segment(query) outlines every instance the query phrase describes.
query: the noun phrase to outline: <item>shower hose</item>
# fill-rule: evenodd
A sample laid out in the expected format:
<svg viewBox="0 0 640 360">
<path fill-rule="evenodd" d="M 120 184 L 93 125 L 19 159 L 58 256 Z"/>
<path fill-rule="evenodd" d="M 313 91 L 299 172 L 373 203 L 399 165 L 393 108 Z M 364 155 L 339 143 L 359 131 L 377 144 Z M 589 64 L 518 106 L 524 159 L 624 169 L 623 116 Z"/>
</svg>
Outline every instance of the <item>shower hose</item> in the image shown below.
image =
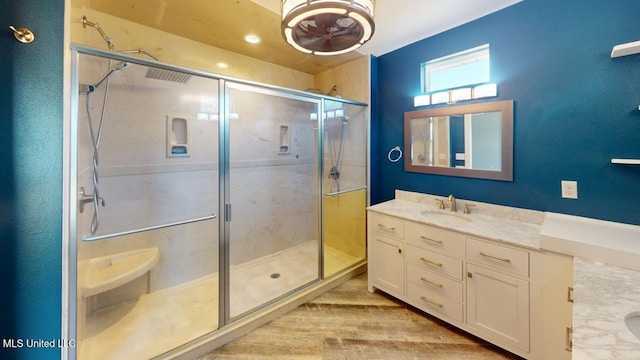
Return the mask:
<svg viewBox="0 0 640 360">
<path fill-rule="evenodd" d="M 92 165 L 92 175 L 93 191 L 92 195 L 94 208 L 91 225 L 91 234 L 95 234 L 100 224 L 100 206 L 104 207 L 105 205 L 104 199 L 100 196 L 99 183 L 99 149 L 105 114 L 108 96 L 109 84 L 109 79 L 107 76 L 104 95 L 97 132 L 94 128 L 94 123 L 91 112 L 91 95 L 94 90 L 95 92 L 95 87 L 91 87 L 86 93 L 86 108 L 89 128 L 93 150 Z M 111 59 L 109 62 L 109 66 L 111 69 Z"/>
</svg>

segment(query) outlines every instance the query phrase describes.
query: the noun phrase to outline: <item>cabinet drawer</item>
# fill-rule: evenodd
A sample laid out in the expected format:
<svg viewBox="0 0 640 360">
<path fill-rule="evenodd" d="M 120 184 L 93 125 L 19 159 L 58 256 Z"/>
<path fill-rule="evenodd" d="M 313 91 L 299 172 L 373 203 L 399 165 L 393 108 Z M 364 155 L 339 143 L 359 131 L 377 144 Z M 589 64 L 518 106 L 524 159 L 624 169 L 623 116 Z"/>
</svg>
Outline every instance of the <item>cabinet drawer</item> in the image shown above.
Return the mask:
<svg viewBox="0 0 640 360">
<path fill-rule="evenodd" d="M 413 284 L 408 284 L 407 291 L 407 297 L 411 300 L 422 310 L 429 313 L 438 313 L 446 316 L 458 322 L 462 323 L 463 319 L 463 305 L 450 299 L 448 299 L 440 295 L 433 293 Z"/>
<path fill-rule="evenodd" d="M 461 282 L 442 276 L 430 271 L 421 268 L 413 264 L 407 264 L 407 280 L 432 293 L 440 295 L 461 303 L 463 302 L 463 287 Z"/>
<path fill-rule="evenodd" d="M 369 229 L 399 238 L 403 238 L 403 224 L 403 220 L 392 217 L 370 212 L 369 213 Z"/>
<path fill-rule="evenodd" d="M 444 275 L 451 277 L 458 280 L 462 280 L 463 266 L 462 261 L 437 253 L 422 249 L 412 245 L 406 245 L 406 256 L 407 262 L 415 265 L 419 268 L 425 269 Z"/>
<path fill-rule="evenodd" d="M 485 265 L 493 268 L 507 271 L 525 277 L 529 277 L 529 253 L 523 250 L 519 250 L 471 238 L 467 238 L 466 251 L 468 260 L 476 263 Z"/>
<path fill-rule="evenodd" d="M 441 229 L 436 227 L 410 222 L 405 222 L 405 239 L 408 243 L 421 248 L 437 252 L 456 258 L 463 258 L 465 249 L 465 236 L 462 234 Z"/>
</svg>

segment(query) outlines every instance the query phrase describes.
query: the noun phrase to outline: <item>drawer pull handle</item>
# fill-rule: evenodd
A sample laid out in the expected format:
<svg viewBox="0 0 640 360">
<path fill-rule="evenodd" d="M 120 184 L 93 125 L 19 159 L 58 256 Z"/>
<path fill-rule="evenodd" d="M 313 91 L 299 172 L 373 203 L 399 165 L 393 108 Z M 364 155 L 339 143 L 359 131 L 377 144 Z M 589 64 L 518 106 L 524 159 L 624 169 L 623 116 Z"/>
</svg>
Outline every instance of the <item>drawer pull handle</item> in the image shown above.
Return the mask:
<svg viewBox="0 0 640 360">
<path fill-rule="evenodd" d="M 444 265 L 442 263 L 427 259 L 423 257 L 422 257 L 419 259 L 430 264 L 441 267 Z"/>
<path fill-rule="evenodd" d="M 422 300 L 431 304 L 437 307 L 442 308 L 443 306 L 443 304 L 439 303 L 429 299 L 424 296 L 422 296 L 421 299 Z"/>
<path fill-rule="evenodd" d="M 438 240 L 429 238 L 422 235 L 419 237 L 424 240 L 430 241 L 438 244 L 442 244 L 443 242 L 442 240 Z"/>
<path fill-rule="evenodd" d="M 442 288 L 443 286 L 443 284 L 439 283 L 436 282 L 428 279 L 424 277 L 421 277 L 421 280 L 427 283 L 437 287 Z"/>
<path fill-rule="evenodd" d="M 485 257 L 497 260 L 508 263 L 510 263 L 511 260 L 508 258 L 499 257 L 488 254 L 484 252 L 480 252 L 480 256 L 481 255 Z"/>
<path fill-rule="evenodd" d="M 395 227 L 389 226 L 382 224 L 378 224 L 378 228 L 379 227 L 383 229 L 391 231 L 395 231 Z"/>
</svg>

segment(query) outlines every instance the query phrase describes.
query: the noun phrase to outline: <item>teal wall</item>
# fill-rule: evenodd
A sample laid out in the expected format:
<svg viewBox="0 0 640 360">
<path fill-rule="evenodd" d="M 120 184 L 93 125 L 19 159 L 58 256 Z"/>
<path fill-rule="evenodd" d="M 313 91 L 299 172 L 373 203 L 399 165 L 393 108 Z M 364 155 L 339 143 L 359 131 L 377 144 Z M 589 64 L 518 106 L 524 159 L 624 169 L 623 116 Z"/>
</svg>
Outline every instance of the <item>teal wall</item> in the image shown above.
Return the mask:
<svg viewBox="0 0 640 360">
<path fill-rule="evenodd" d="M 63 71 L 64 1 L 28 0 L 16 1 L 0 0 L 0 24 L 28 27 L 36 34 L 36 41 L 28 45 L 18 43 L 5 27 L 0 38 L 0 84 L 0 142 L 3 152 L 0 159 L 0 284 L 2 291 L 0 298 L 0 336 L 1 340 L 22 339 L 24 347 L 20 349 L 11 349 L 0 343 L 0 359 L 54 359 L 60 357 L 60 349 L 35 349 L 26 347 L 26 339 L 43 340 L 61 339 L 61 277 L 62 183 Z"/>
<path fill-rule="evenodd" d="M 640 0 L 617 0 L 606 2 L 595 0 L 526 0 L 491 15 L 417 42 L 377 58 L 377 70 L 372 76 L 377 85 L 372 123 L 372 178 L 371 195 L 373 204 L 393 198 L 395 189 L 444 195 L 453 194 L 460 198 L 511 206 L 569 214 L 640 225 L 640 166 L 610 165 L 610 158 L 640 158 L 640 55 L 610 59 L 611 48 L 617 44 L 640 40 Z M 403 112 L 415 110 L 412 97 L 420 93 L 420 63 L 429 60 L 481 45 L 490 43 L 491 59 L 491 81 L 497 83 L 499 95 L 495 100 L 513 99 L 515 104 L 514 155 L 514 182 L 505 182 L 404 172 L 403 162 L 391 163 L 386 158 L 390 148 L 403 144 Z M 579 200 L 561 199 L 560 180 L 578 180 Z"/>
</svg>

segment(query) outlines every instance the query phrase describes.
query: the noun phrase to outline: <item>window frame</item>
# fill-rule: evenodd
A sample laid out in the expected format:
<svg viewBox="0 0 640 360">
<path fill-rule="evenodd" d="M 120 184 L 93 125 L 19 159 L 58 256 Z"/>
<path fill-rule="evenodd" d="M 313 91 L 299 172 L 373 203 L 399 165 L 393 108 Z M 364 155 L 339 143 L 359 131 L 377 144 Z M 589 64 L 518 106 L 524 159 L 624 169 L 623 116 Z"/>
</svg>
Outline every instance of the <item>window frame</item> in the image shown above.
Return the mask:
<svg viewBox="0 0 640 360">
<path fill-rule="evenodd" d="M 422 93 L 426 93 L 444 91 L 451 89 L 473 85 L 481 83 L 490 82 L 490 44 L 487 43 L 470 49 L 465 50 L 421 63 L 421 87 Z M 432 79 L 431 74 L 441 71 L 463 66 L 477 62 L 487 60 L 488 59 L 489 63 L 485 81 L 470 81 L 464 84 L 455 84 L 457 85 L 438 89 L 432 89 Z"/>
</svg>

